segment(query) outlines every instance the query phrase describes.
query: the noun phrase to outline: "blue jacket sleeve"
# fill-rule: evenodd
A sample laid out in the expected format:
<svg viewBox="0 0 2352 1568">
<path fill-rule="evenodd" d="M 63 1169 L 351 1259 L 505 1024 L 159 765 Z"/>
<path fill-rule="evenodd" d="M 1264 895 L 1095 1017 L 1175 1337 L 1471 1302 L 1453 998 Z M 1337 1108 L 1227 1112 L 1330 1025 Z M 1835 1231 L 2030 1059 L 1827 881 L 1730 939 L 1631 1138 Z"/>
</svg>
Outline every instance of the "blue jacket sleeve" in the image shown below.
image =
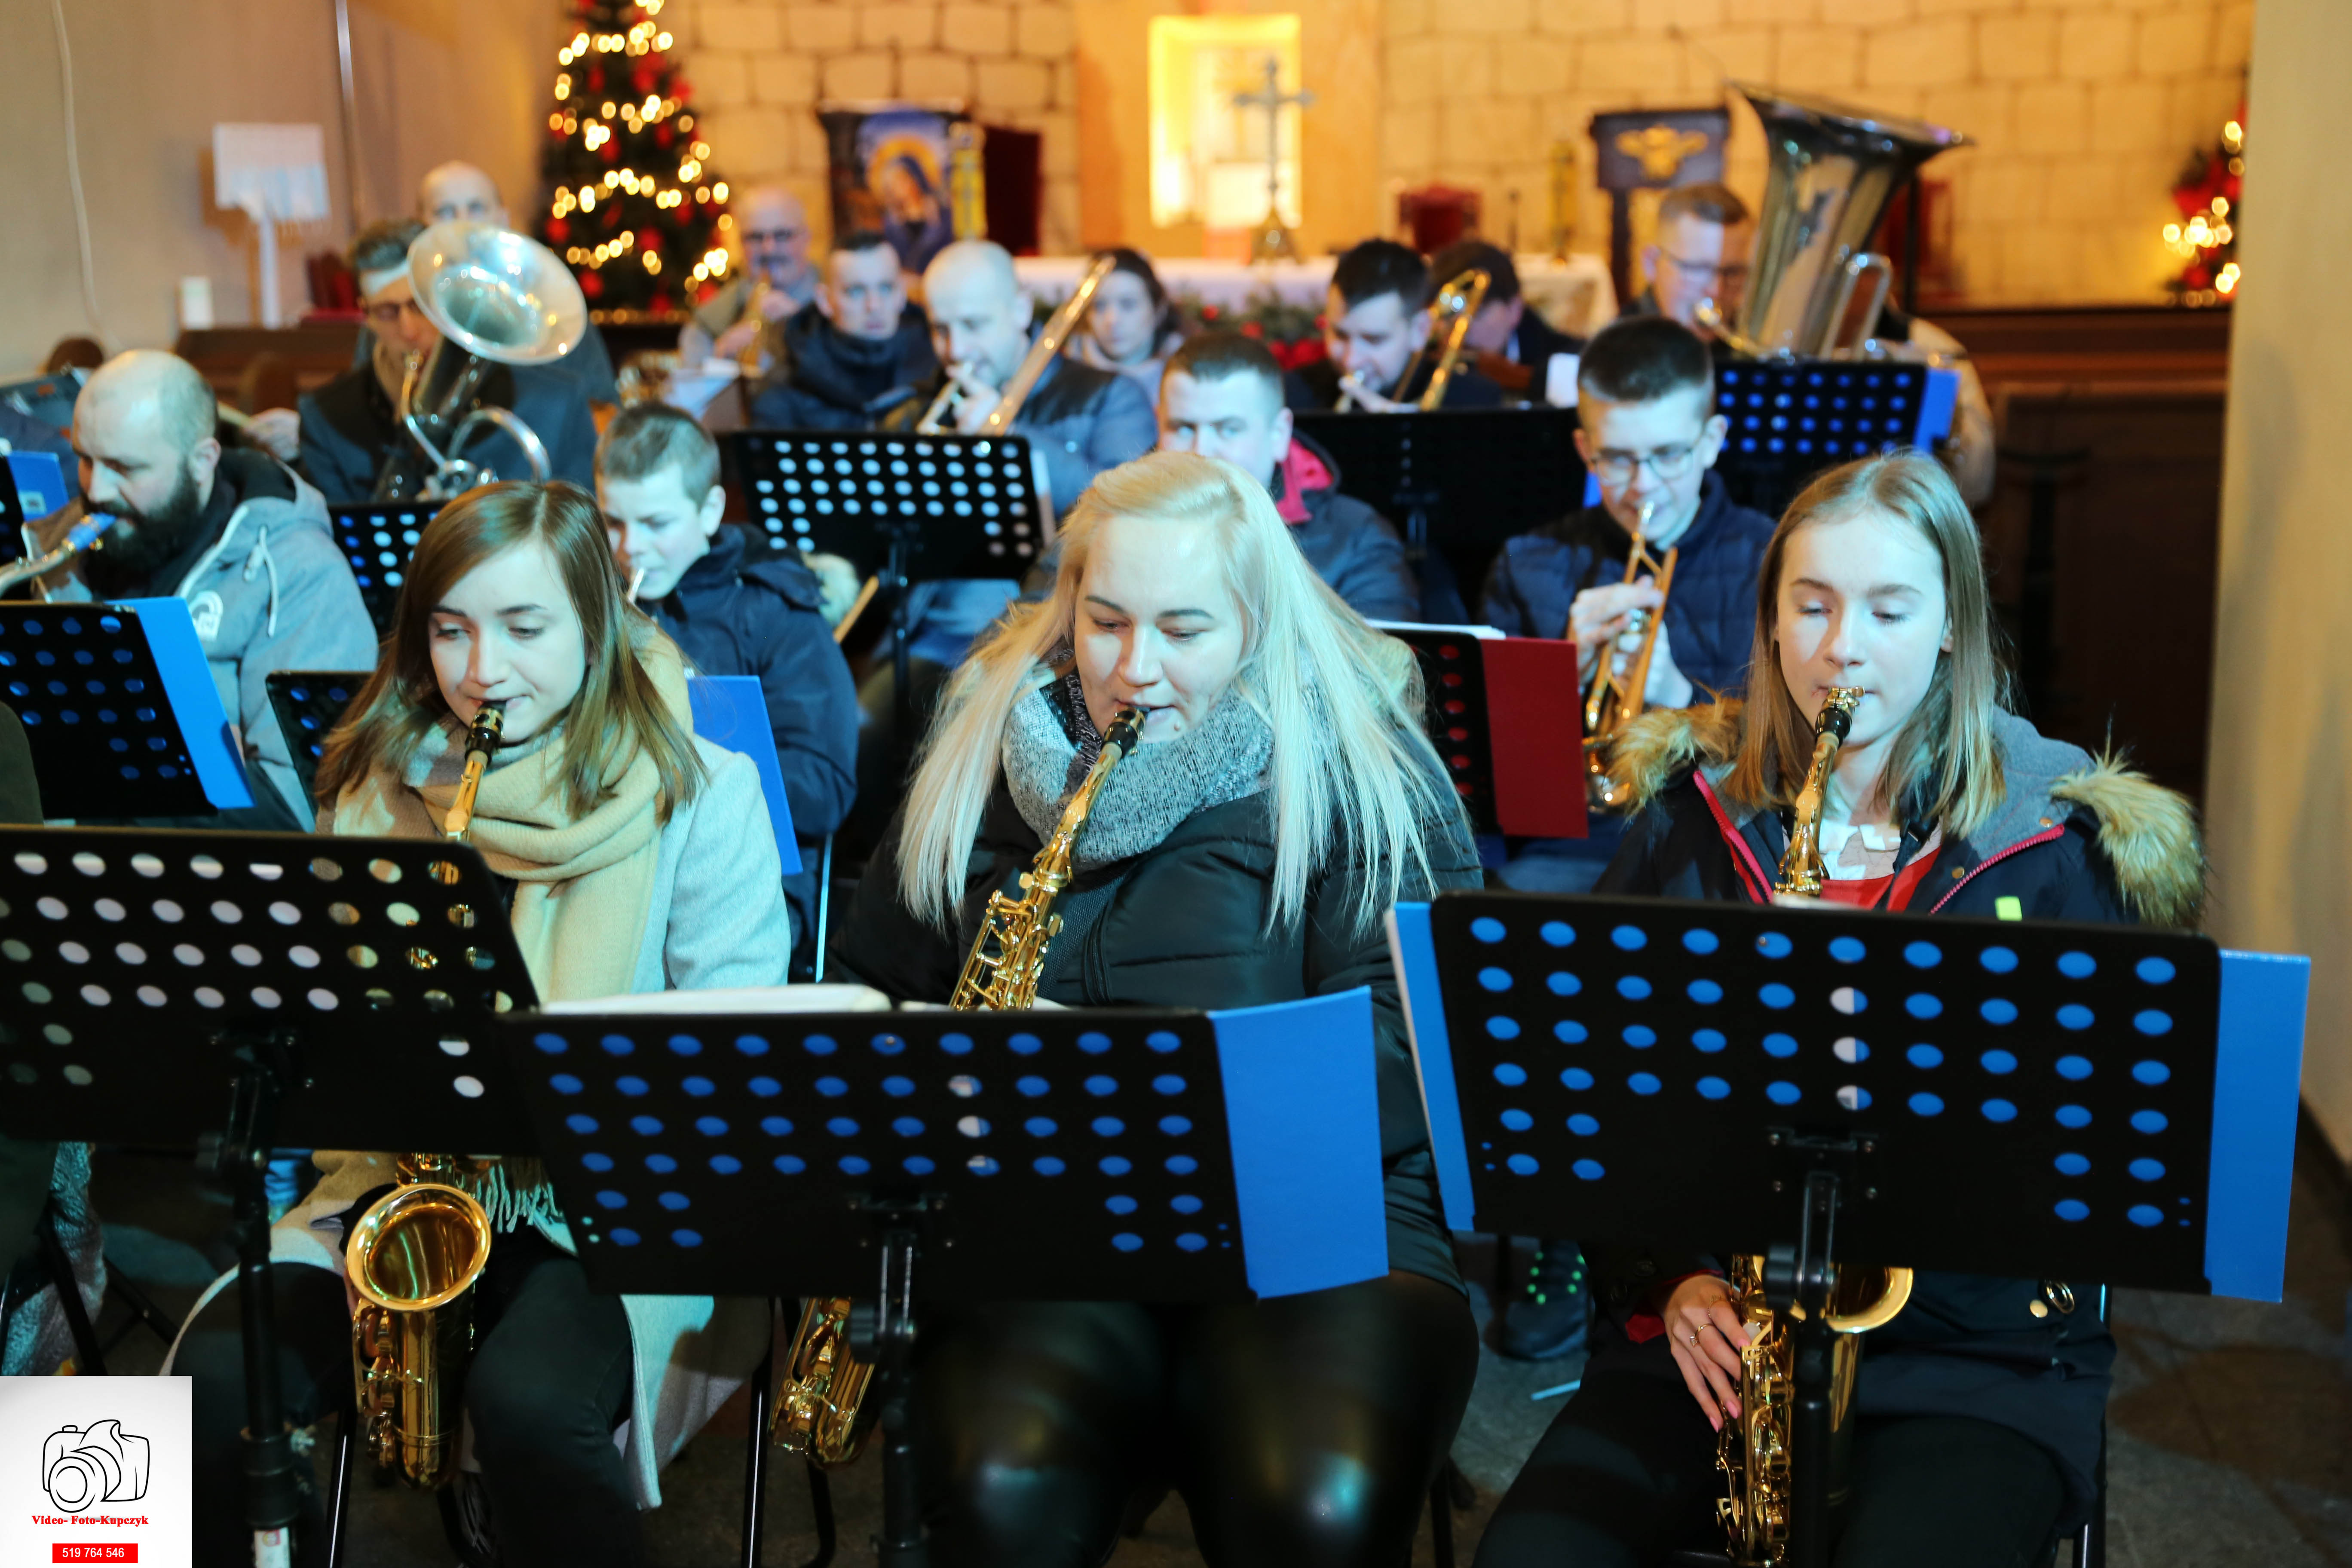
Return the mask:
<svg viewBox="0 0 2352 1568">
<path fill-rule="evenodd" d="M 1526 610 L 1513 570 L 1514 552 L 1507 541 L 1490 566 L 1483 591 L 1481 612 L 1485 624 L 1509 637 L 1528 636 Z"/>
<path fill-rule="evenodd" d="M 780 607 L 780 613 L 768 617 L 769 629 L 758 668 L 796 837 L 814 839 L 836 829 L 845 818 L 855 796 L 859 711 L 849 668 L 823 617 L 814 611 Z"/>
<path fill-rule="evenodd" d="M 1133 379 L 1121 375 L 1105 393 L 1088 438 L 1087 458 L 1095 474 L 1131 460 L 1153 449 L 1158 440 L 1157 418 L 1150 401 Z M 1066 510 L 1076 498 L 1056 498 L 1056 504 Z"/>
</svg>

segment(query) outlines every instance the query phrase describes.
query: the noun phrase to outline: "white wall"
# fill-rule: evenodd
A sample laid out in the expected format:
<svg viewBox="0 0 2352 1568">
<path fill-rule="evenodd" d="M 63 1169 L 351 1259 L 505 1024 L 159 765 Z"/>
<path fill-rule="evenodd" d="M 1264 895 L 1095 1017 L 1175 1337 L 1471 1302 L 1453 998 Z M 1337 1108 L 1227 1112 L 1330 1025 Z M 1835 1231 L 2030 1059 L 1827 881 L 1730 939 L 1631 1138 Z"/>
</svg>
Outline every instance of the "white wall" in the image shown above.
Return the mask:
<svg viewBox="0 0 2352 1568">
<path fill-rule="evenodd" d="M 48 0 L 0 0 L 0 59 L 8 67 L 8 130 L 0 139 L 0 374 L 35 367 L 60 336 L 91 332 L 112 349 L 168 345 L 176 333 L 175 283 L 184 274 L 210 277 L 220 325 L 257 321 L 251 240 L 243 216 L 211 206 L 211 126 L 221 121 L 316 122 L 325 127 L 334 221 L 306 239 L 283 241 L 281 300 L 292 316 L 307 302 L 301 253 L 344 245 L 351 233 L 341 139 L 331 0 L 61 0 L 74 68 L 80 169 L 87 200 L 100 323 L 85 311 L 66 159 L 66 122 L 57 38 Z M 536 201 L 538 143 L 564 22 L 556 0 L 351 0 L 361 135 L 361 215 L 373 218 L 406 207 L 420 173 L 442 159 L 464 156 L 489 167 L 527 211 Z"/>
<path fill-rule="evenodd" d="M 2208 809 L 2218 897 L 2210 929 L 2230 946 L 2306 953 L 2315 960 L 2304 1095 L 2340 1156 L 2352 1151 L 2352 517 L 2342 458 L 2352 441 L 2352 304 L 2341 269 L 2352 248 L 2352 195 L 2342 172 L 2344 87 L 2352 65 L 2352 7 L 2340 0 L 2262 0 L 2254 29 L 2242 261 L 2246 272 L 2233 321 Z"/>
</svg>

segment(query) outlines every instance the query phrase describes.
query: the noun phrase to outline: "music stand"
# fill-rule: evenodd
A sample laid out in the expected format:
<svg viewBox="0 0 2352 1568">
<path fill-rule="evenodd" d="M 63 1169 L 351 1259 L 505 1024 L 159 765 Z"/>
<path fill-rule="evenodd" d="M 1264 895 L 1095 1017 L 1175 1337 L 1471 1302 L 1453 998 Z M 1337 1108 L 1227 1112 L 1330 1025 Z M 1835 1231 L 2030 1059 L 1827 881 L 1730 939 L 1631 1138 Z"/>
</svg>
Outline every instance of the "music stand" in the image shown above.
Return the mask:
<svg viewBox="0 0 2352 1568">
<path fill-rule="evenodd" d="M 316 803 L 316 774 L 325 739 L 370 676 L 371 671 L 270 671 L 264 677 L 268 700 L 285 738 L 305 803 Z"/>
<path fill-rule="evenodd" d="M 1906 446 L 1930 450 L 1951 432 L 1959 377 L 1957 370 L 1895 361 L 1772 359 L 1727 361 L 1717 367 L 1717 410 L 1730 426 L 1715 465 L 1734 500 L 1776 518 L 1812 477 L 1836 465 Z"/>
<path fill-rule="evenodd" d="M 22 721 L 46 800 L 67 803 L 79 817 L 191 816 L 254 805 L 240 751 L 184 601 L 155 597 L 113 603 L 0 603 L 0 686 Z"/>
<path fill-rule="evenodd" d="M 328 508 L 334 540 L 350 565 L 371 620 L 381 636 L 389 632 L 394 606 L 420 532 L 446 502 L 414 500 L 342 504 Z"/>
<path fill-rule="evenodd" d="M 592 1286 L 602 1292 L 793 1297 L 881 1294 L 873 1344 L 886 1465 L 883 1563 L 919 1563 L 923 1548 L 907 1419 L 918 1266 L 923 1300 L 1076 1299 L 1206 1303 L 1295 1293 L 1378 1277 L 1387 1269 L 1370 994 L 1360 990 L 1308 1002 L 1218 1015 L 1159 1010 L 713 1015 L 557 1010 L 504 1022 L 509 1051 Z"/>
<path fill-rule="evenodd" d="M 2307 962 L 2221 952 L 2208 938 L 2126 926 L 2021 922 L 1640 899 L 1468 893 L 1397 909 L 1391 926 L 1451 1226 L 1633 1240 L 1702 1252 L 1762 1254 L 1768 1300 L 1809 1310 L 1799 1341 L 1795 1439 L 1800 1452 L 1823 1452 L 1829 1418 L 1823 1302 L 1841 1257 L 2000 1277 L 2096 1278 L 2113 1285 L 2279 1298 Z M 1797 1463 L 1792 1560 L 1823 1561 L 1826 1470 Z"/>
<path fill-rule="evenodd" d="M 235 1199 L 247 1404 L 247 1512 L 257 1534 L 282 1530 L 296 1518 L 293 1450 L 284 1422 L 272 1324 L 266 1162 L 276 1145 L 530 1152 L 490 1026 L 498 1010 L 536 1001 L 495 881 L 473 847 L 419 839 L 291 838 L 284 835 L 127 829 L 0 827 L 0 1135 L 204 1146 Z"/>
<path fill-rule="evenodd" d="M 1585 468 L 1573 446 L 1578 416 L 1574 408 L 1533 407 L 1500 410 L 1446 410 L 1376 415 L 1309 412 L 1296 415 L 1296 427 L 1337 458 L 1342 492 L 1367 502 L 1400 526 L 1417 565 L 1433 548 L 1442 557 L 1463 597 L 1465 615 L 1481 591 L 1489 564 L 1509 539 L 1577 510 L 1586 488 Z"/>
<path fill-rule="evenodd" d="M 1474 832 L 1481 837 L 1582 837 L 1587 832 L 1580 689 L 1575 645 L 1562 639 L 1507 638 L 1485 626 L 1446 626 L 1377 622 L 1374 626 L 1412 648 L 1423 670 L 1426 730 L 1472 817 Z"/>
</svg>

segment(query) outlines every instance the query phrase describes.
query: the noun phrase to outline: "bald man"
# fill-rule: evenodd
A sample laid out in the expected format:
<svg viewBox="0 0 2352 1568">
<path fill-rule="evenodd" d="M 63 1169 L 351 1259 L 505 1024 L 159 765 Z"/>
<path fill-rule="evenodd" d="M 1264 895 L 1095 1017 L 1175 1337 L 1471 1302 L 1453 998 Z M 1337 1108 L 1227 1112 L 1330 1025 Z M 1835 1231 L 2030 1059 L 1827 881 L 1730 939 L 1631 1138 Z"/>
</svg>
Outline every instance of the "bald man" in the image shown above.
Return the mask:
<svg viewBox="0 0 2352 1568">
<path fill-rule="evenodd" d="M 731 207 L 743 259 L 742 271 L 699 307 L 680 333 L 681 362 L 691 368 L 711 359 L 740 360 L 765 337 L 772 323 L 782 323 L 815 299 L 820 279 L 809 258 L 811 231 L 803 203 L 782 186 L 763 185 L 750 190 Z M 774 356 L 771 347 L 761 353 L 760 369 L 767 370 Z"/>
<path fill-rule="evenodd" d="M 505 199 L 492 176 L 477 165 L 453 160 L 430 169 L 419 183 L 417 215 L 424 223 L 478 222 L 513 230 Z M 588 400 L 617 404 L 618 393 L 609 350 L 593 319 L 587 325 L 579 346 L 551 366 L 517 367 L 518 381 L 534 380 L 556 372 L 570 376 Z M 357 363 L 365 363 L 371 356 L 369 335 L 363 331 Z"/>
<path fill-rule="evenodd" d="M 117 356 L 93 374 L 76 405 L 73 434 L 84 499 L 29 526 L 38 549 L 48 550 L 89 512 L 116 519 L 92 549 L 39 582 L 53 601 L 176 596 L 187 603 L 224 707 L 236 726 L 255 788 L 256 806 L 187 825 L 307 829 L 312 819 L 267 695 L 265 678 L 273 669 L 365 669 L 375 663 L 375 637 L 349 566 L 333 541 L 320 492 L 261 452 L 224 449 L 214 435 L 216 403 L 194 367 L 167 353 L 142 351 Z"/>
</svg>

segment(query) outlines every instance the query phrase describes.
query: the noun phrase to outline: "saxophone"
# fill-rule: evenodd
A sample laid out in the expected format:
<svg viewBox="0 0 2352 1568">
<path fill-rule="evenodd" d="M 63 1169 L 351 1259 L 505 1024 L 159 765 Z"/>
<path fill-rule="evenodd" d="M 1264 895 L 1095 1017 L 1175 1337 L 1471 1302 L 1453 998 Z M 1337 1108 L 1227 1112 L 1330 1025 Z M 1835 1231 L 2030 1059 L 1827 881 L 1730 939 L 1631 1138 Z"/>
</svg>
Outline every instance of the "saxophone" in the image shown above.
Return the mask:
<svg viewBox="0 0 2352 1568">
<path fill-rule="evenodd" d="M 484 1205 L 458 1184 L 478 1163 L 449 1155 L 405 1154 L 396 1160 L 397 1186 L 368 1209 L 353 1227 L 345 1249 L 347 1277 L 360 1300 L 352 1323 L 355 1397 L 363 1446 L 383 1468 L 396 1468 L 411 1485 L 427 1489 L 445 1486 L 457 1472 L 464 1379 L 473 1346 L 472 1290 L 488 1259 L 493 1231 Z M 442 837 L 460 843 L 468 837 L 479 784 L 502 730 L 502 706 L 485 703 L 469 725 L 464 769 Z"/>
<path fill-rule="evenodd" d="M 1718 1468 L 1726 1475 L 1727 1494 L 1717 1507 L 1731 1562 L 1742 1568 L 1778 1568 L 1788 1561 L 1797 1316 L 1768 1303 L 1762 1257 L 1742 1254 L 1730 1259 L 1727 1277 L 1748 1342 L 1741 1353 L 1738 1415 L 1723 1422 L 1718 1439 Z M 1833 1333 L 1830 1398 L 1831 1451 L 1807 1457 L 1806 1463 L 1826 1465 L 1832 1481 L 1826 1492 L 1832 1511 L 1843 1505 L 1853 1431 L 1853 1408 L 1862 1333 L 1892 1321 L 1908 1301 L 1914 1271 L 1904 1268 L 1839 1266 L 1832 1288 L 1827 1324 Z M 1825 877 L 1818 839 L 1829 773 L 1863 693 L 1855 688 L 1832 688 L 1817 719 L 1814 752 L 1795 805 L 1795 822 L 1779 868 L 1775 894 L 1818 896 Z"/>
<path fill-rule="evenodd" d="M 1047 947 L 1063 922 L 1051 908 L 1072 877 L 1076 841 L 1113 768 L 1138 744 L 1144 714 L 1127 707 L 1109 724 L 1098 755 L 1028 870 L 1020 876 L 1021 898 L 993 893 L 949 1005 L 955 1010 L 1015 1011 L 1034 1006 Z M 872 1369 L 851 1352 L 853 1300 L 838 1296 L 809 1301 L 787 1356 L 770 1419 L 772 1442 L 823 1468 L 854 1461 L 870 1431 L 873 1415 L 863 1407 Z"/>
</svg>

